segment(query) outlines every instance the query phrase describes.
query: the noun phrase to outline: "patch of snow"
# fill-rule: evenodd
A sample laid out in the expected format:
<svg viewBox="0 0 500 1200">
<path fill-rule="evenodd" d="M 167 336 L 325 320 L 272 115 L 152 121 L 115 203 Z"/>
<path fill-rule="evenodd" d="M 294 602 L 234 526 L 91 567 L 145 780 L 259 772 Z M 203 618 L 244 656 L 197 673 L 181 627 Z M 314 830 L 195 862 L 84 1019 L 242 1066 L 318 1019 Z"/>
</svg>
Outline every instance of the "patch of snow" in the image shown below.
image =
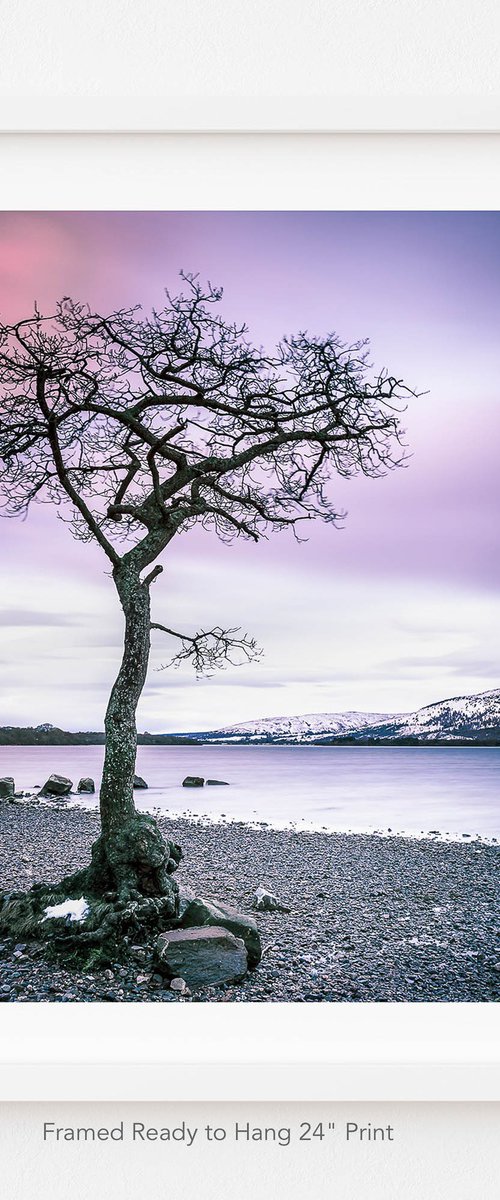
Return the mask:
<svg viewBox="0 0 500 1200">
<path fill-rule="evenodd" d="M 500 725 L 500 689 L 494 689 L 477 695 L 453 697 L 425 707 L 415 712 L 391 719 L 390 723 L 386 721 L 377 730 L 377 734 L 384 736 L 415 736 L 444 737 L 450 740 L 478 731 L 493 729 Z"/>
<path fill-rule="evenodd" d="M 83 922 L 89 914 L 89 906 L 85 898 L 82 897 L 77 900 L 68 899 L 57 905 L 49 906 L 45 909 L 44 921 L 48 919 L 68 918 L 72 922 Z"/>
<path fill-rule="evenodd" d="M 356 734 L 379 738 L 417 737 L 422 741 L 442 738 L 448 741 L 468 739 L 474 741 L 474 734 L 500 728 L 500 688 L 475 695 L 452 697 L 409 713 L 385 714 L 351 711 L 340 713 L 317 713 L 288 717 L 264 718 L 225 727 L 217 731 L 212 730 L 206 740 L 214 744 L 223 744 L 276 739 L 289 744 L 306 744 L 333 736 Z"/>
<path fill-rule="evenodd" d="M 227 741 L 245 736 L 249 740 L 264 736 L 273 736 L 292 737 L 298 739 L 312 737 L 319 734 L 342 733 L 360 729 L 392 719 L 385 714 L 353 712 L 332 714 L 322 713 L 291 717 L 264 718 L 224 728 L 218 732 L 224 735 Z"/>
</svg>

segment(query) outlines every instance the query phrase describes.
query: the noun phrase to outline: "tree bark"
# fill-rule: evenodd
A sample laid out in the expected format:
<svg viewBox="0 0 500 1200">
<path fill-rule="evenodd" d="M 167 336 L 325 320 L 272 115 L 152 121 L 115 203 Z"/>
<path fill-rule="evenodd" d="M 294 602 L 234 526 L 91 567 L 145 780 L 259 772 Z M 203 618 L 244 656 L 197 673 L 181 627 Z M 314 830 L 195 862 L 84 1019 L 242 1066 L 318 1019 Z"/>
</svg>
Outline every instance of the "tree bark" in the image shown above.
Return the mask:
<svg viewBox="0 0 500 1200">
<path fill-rule="evenodd" d="M 100 797 L 102 831 L 105 839 L 113 837 L 135 814 L 133 791 L 137 744 L 136 710 L 146 679 L 150 650 L 150 598 L 148 586 L 126 575 L 123 579 L 115 571 L 115 579 L 125 618 L 124 649 L 120 669 L 109 699 L 105 719 L 105 754 Z"/>
<path fill-rule="evenodd" d="M 150 814 L 136 812 L 133 789 L 137 742 L 136 709 L 146 678 L 150 647 L 150 603 L 149 586 L 158 568 L 143 582 L 135 564 L 115 566 L 113 574 L 125 617 L 124 649 L 120 669 L 111 693 L 105 719 L 105 757 L 100 797 L 101 835 L 93 845 L 90 865 L 56 883 L 38 883 L 27 893 L 0 894 L 0 930 L 19 936 L 45 937 L 63 952 L 91 951 L 93 955 L 117 955 L 131 937 L 141 940 L 176 923 L 179 909 L 179 890 L 172 876 L 182 856 L 180 847 L 164 838 L 156 821 Z M 89 901 L 90 911 L 84 922 L 69 929 L 63 919 L 45 923 L 46 908 L 61 899 L 82 897 Z"/>
<path fill-rule="evenodd" d="M 150 651 L 150 602 L 149 583 L 142 582 L 135 570 L 121 566 L 114 569 L 113 575 L 125 617 L 124 649 L 120 669 L 111 693 L 105 717 L 105 756 L 100 794 L 101 836 L 93 847 L 89 878 L 90 887 L 96 893 L 116 892 L 122 900 L 137 899 L 141 897 L 171 897 L 176 901 L 177 887 L 170 878 L 181 857 L 180 848 L 164 840 L 155 820 L 147 814 L 139 814 L 135 808 L 133 790 L 137 744 L 136 711 L 146 678 Z"/>
</svg>

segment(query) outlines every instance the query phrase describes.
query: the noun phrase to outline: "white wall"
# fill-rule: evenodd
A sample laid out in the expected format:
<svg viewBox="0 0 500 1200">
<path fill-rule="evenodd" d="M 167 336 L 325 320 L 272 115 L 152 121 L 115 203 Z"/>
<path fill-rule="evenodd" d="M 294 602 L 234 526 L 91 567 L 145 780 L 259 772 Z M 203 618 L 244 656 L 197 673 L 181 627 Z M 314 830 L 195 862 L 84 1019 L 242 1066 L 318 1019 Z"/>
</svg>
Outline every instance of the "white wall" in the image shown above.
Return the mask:
<svg viewBox="0 0 500 1200">
<path fill-rule="evenodd" d="M 489 0 L 359 0 L 189 0 L 43 0 L 0 0 L 0 128 L 183 128 L 404 128 L 409 124 L 416 128 L 493 128 L 500 123 L 498 60 L 500 40 L 500 5 Z"/>
</svg>

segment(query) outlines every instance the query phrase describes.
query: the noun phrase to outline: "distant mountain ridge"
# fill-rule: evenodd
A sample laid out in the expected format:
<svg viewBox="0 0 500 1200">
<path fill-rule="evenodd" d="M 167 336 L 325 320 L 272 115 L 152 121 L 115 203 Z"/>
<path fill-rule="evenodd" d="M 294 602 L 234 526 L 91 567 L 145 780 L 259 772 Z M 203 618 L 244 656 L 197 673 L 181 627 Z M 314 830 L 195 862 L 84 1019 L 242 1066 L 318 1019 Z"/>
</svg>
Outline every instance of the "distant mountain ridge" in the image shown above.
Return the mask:
<svg viewBox="0 0 500 1200">
<path fill-rule="evenodd" d="M 298 742 L 328 734 L 342 736 L 384 723 L 390 719 L 387 714 L 346 711 L 348 712 L 330 714 L 326 713 L 308 714 L 302 716 L 271 718 L 262 718 L 252 722 L 248 722 L 226 727 L 219 731 L 220 735 L 226 738 L 240 737 L 265 737 L 269 736 L 289 739 Z"/>
<path fill-rule="evenodd" d="M 413 736 L 423 739 L 439 737 L 469 737 L 474 740 L 476 734 L 500 729 L 500 688 L 474 695 L 453 697 L 424 707 L 412 713 L 388 717 L 371 727 L 371 733 L 380 737 Z"/>
<path fill-rule="evenodd" d="M 292 744 L 327 744 L 333 740 L 365 743 L 374 741 L 395 742 L 410 740 L 418 743 L 431 742 L 500 742 L 500 688 L 478 694 L 449 698 L 409 713 L 389 714 L 378 714 L 359 712 L 312 714 L 297 717 L 265 718 L 224 728 L 211 734 L 196 734 L 197 738 L 211 741 L 256 743 L 261 742 L 276 742 Z"/>
<path fill-rule="evenodd" d="M 340 713 L 320 713 L 289 717 L 263 718 L 224 727 L 219 730 L 168 734 L 142 732 L 137 735 L 139 745 L 227 744 L 240 745 L 273 744 L 285 745 L 374 744 L 469 744 L 500 745 L 500 688 L 477 694 L 452 697 L 408 713 L 386 714 L 351 711 Z M 46 723 L 33 727 L 0 726 L 0 745 L 87 745 L 104 743 L 104 732 L 67 732 Z"/>
</svg>

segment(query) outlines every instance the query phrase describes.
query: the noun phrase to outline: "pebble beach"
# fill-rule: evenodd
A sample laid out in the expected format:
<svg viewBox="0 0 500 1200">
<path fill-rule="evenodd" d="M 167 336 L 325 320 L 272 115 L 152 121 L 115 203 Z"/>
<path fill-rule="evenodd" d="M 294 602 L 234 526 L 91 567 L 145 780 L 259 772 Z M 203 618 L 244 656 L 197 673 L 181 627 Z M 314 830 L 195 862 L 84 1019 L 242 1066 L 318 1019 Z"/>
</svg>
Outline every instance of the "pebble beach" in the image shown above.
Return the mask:
<svg viewBox="0 0 500 1200">
<path fill-rule="evenodd" d="M 481 841 L 465 843 L 428 838 L 383 837 L 372 834 L 323 833 L 255 827 L 236 821 L 224 823 L 161 817 L 159 822 L 166 836 L 182 845 L 184 856 L 175 879 L 204 898 L 219 899 L 251 914 L 253 893 L 260 884 L 270 888 L 291 911 L 256 914 L 263 947 L 262 963 L 239 984 L 201 989 L 186 999 L 171 991 L 153 969 L 152 950 L 139 948 L 106 968 L 87 973 L 46 961 L 41 944 L 0 941 L 0 1000 L 6 1002 L 161 1002 L 165 1003 L 236 1002 L 484 1002 L 500 1000 L 500 846 Z M 28 889 L 34 882 L 57 879 L 85 865 L 100 828 L 95 810 L 20 802 L 0 804 L 0 890 Z"/>
</svg>

